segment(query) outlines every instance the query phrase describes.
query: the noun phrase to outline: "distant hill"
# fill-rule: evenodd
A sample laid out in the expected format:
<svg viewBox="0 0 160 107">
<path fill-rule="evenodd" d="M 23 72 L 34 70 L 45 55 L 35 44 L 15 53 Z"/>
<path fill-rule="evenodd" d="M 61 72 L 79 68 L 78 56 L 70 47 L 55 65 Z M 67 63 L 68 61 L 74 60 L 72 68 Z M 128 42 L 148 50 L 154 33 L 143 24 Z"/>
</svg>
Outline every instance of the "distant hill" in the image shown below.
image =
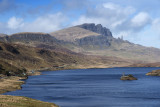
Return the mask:
<svg viewBox="0 0 160 107">
<path fill-rule="evenodd" d="M 104 27 L 100 24 L 96 25 L 93 23 L 86 23 L 84 24 L 75 26 L 63 29 L 58 31 L 52 32 L 49 34 L 45 33 L 25 32 L 8 35 L 0 36 L 0 41 L 8 43 L 15 43 L 38 48 L 47 49 L 58 52 L 62 52 L 68 54 L 76 54 L 78 53 L 86 55 L 93 55 L 107 57 L 114 57 L 125 60 L 137 62 L 148 63 L 160 62 L 160 49 L 149 47 L 147 47 L 132 43 L 128 41 L 124 40 L 120 38 L 114 38 L 114 36 L 108 28 Z"/>
<path fill-rule="evenodd" d="M 131 67 L 160 67 L 160 62 L 156 62 L 154 63 L 136 63 L 128 66 Z"/>
<path fill-rule="evenodd" d="M 50 35 L 51 35 L 57 39 L 62 40 L 65 42 L 69 42 L 63 46 L 75 52 L 78 52 L 89 55 L 109 56 L 114 56 L 125 59 L 132 60 L 138 60 L 144 62 L 155 62 L 160 61 L 160 49 L 148 47 L 146 47 L 136 44 L 124 40 L 119 38 L 117 39 L 113 37 L 111 31 L 100 24 L 96 25 L 93 23 L 85 23 L 87 24 L 78 25 L 73 27 L 67 28 L 54 32 L 50 33 Z"/>
</svg>

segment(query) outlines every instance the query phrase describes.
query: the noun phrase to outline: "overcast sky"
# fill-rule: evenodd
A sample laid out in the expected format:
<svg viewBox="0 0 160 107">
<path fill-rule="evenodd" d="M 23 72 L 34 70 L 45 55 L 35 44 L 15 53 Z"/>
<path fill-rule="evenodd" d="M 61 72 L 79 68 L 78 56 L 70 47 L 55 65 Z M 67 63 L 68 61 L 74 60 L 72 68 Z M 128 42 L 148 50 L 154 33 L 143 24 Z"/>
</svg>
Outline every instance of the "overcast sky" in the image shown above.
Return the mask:
<svg viewBox="0 0 160 107">
<path fill-rule="evenodd" d="M 123 36 L 123 38 L 137 44 L 140 44 L 146 46 L 150 46 L 160 48 L 160 0 L 0 0 L 0 33 L 10 34 L 20 32 L 45 32 L 47 33 L 62 29 L 63 28 L 85 23 L 92 23 L 101 24 L 106 27 L 110 29 L 114 37 L 119 37 Z"/>
</svg>

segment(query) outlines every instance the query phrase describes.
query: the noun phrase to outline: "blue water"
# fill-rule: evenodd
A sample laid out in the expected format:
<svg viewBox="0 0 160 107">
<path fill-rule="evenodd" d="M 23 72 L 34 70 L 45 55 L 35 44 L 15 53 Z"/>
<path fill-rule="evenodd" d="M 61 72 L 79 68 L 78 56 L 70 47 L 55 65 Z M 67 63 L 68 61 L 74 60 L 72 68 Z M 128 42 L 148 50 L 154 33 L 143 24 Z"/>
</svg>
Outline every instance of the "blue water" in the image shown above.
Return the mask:
<svg viewBox="0 0 160 107">
<path fill-rule="evenodd" d="M 49 102 L 53 102 L 57 104 L 62 107 L 160 107 L 160 77 L 146 76 L 145 74 L 150 71 L 159 68 L 107 68 L 105 69 L 82 69 L 74 70 L 48 71 L 44 71 L 43 74 L 45 75 L 35 76 L 31 76 L 26 80 L 26 84 L 22 85 L 22 90 L 15 91 L 6 93 L 5 94 L 9 95 L 24 96 L 40 100 Z M 119 79 L 124 71 L 126 75 L 127 74 L 132 74 L 139 79 L 138 80 L 130 81 L 123 81 Z"/>
</svg>

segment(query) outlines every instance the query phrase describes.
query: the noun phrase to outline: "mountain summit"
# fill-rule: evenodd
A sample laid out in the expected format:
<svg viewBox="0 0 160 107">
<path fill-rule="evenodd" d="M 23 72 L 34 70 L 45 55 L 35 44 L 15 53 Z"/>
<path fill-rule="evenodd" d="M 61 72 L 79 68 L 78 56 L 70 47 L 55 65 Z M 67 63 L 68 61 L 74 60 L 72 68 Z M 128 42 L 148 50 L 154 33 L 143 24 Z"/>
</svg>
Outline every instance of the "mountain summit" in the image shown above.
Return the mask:
<svg viewBox="0 0 160 107">
<path fill-rule="evenodd" d="M 108 28 L 104 27 L 100 24 L 89 23 L 85 23 L 85 24 L 75 26 L 67 28 L 54 32 L 53 32 L 49 34 L 51 35 L 57 39 L 60 40 L 64 41 L 64 47 L 65 47 L 73 51 L 78 52 L 85 54 L 91 55 L 110 56 L 114 56 L 126 59 L 137 60 L 143 61 L 152 62 L 160 61 L 158 58 L 160 55 L 160 51 L 159 49 L 146 47 L 129 42 L 119 38 L 118 39 L 113 37 L 111 32 Z"/>
<path fill-rule="evenodd" d="M 84 23 L 86 24 L 79 25 L 76 27 L 81 27 L 81 28 L 95 32 L 104 36 L 107 36 L 112 37 L 112 32 L 111 34 L 110 30 L 105 27 L 104 27 L 100 24 L 95 25 L 94 23 L 89 23 L 91 24 L 88 23 Z"/>
</svg>

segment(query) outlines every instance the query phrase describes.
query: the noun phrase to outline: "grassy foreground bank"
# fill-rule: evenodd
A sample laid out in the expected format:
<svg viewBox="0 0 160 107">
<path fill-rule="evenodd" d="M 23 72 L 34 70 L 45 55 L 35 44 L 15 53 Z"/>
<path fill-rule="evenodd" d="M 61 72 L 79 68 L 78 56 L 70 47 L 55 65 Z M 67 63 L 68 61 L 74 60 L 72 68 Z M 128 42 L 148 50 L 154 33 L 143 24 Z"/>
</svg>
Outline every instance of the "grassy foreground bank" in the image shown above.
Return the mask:
<svg viewBox="0 0 160 107">
<path fill-rule="evenodd" d="M 58 106 L 52 103 L 44 102 L 37 100 L 31 99 L 31 98 L 16 96 L 2 95 L 0 95 L 0 107 L 58 107 Z"/>
<path fill-rule="evenodd" d="M 45 102 L 29 98 L 25 97 L 15 96 L 4 95 L 0 95 L 0 107 L 58 107 L 58 106 L 52 103 Z M 21 89 L 21 85 L 24 84 L 24 81 L 20 81 L 20 79 L 26 79 L 26 77 L 8 76 L 10 77 L 4 77 L 0 79 L 0 94 L 10 91 L 14 91 L 18 89 Z"/>
</svg>

